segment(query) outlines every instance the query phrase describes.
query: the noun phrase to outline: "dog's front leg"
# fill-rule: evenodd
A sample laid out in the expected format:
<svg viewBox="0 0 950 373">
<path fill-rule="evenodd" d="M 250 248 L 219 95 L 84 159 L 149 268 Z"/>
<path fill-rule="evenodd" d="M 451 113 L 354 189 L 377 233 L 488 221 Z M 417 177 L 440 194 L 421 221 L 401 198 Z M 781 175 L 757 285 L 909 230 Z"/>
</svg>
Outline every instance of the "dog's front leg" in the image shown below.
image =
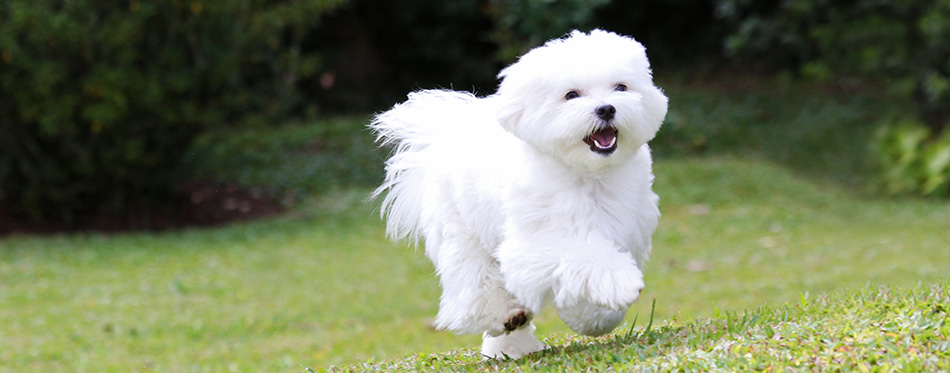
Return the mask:
<svg viewBox="0 0 950 373">
<path fill-rule="evenodd" d="M 527 237 L 509 236 L 498 248 L 496 255 L 503 278 L 505 287 L 526 309 L 535 314 L 539 312 L 544 303 L 552 297 L 552 289 L 556 282 L 554 275 L 560 265 L 560 259 L 556 249 L 557 244 L 553 242 L 547 242 L 543 238 L 537 237 L 531 239 Z"/>
<path fill-rule="evenodd" d="M 597 306 L 616 311 L 625 310 L 637 300 L 644 287 L 643 275 L 632 255 L 628 252 L 623 250 L 615 243 L 591 233 L 574 246 L 564 248 L 558 269 L 554 274 L 558 281 L 555 288 L 554 302 L 557 307 L 568 307 L 585 300 Z"/>
<path fill-rule="evenodd" d="M 501 271 L 504 276 L 506 289 L 531 311 L 537 312 L 547 298 L 552 297 L 557 307 L 570 307 L 582 301 L 586 301 L 607 309 L 618 311 L 624 310 L 637 300 L 644 286 L 642 273 L 631 254 L 621 250 L 615 243 L 592 234 L 582 238 L 541 235 L 535 235 L 529 239 L 511 236 L 500 246 L 497 254 Z"/>
<path fill-rule="evenodd" d="M 565 305 L 556 307 L 558 314 L 568 327 L 580 334 L 591 336 L 599 336 L 610 332 L 620 325 L 624 318 L 627 310 L 612 310 L 597 306 L 584 300 L 569 306 Z"/>
</svg>

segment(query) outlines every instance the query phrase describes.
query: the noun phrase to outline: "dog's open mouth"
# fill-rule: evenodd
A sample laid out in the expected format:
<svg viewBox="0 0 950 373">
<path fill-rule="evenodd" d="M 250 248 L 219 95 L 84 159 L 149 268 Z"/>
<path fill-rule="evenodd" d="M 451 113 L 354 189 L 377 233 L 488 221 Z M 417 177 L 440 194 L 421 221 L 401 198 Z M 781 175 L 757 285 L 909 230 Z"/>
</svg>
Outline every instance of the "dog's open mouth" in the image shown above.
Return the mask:
<svg viewBox="0 0 950 373">
<path fill-rule="evenodd" d="M 618 130 L 612 126 L 606 126 L 596 130 L 586 137 L 585 137 L 583 141 L 590 146 L 591 151 L 604 155 L 608 155 L 615 151 L 617 147 Z"/>
</svg>

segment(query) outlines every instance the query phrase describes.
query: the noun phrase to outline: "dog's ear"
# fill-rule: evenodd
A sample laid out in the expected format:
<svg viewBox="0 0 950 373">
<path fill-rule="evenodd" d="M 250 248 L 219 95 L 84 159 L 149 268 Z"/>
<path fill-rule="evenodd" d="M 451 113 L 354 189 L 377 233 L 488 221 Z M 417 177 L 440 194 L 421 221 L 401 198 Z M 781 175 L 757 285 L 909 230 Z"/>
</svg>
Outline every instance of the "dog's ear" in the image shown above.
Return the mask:
<svg viewBox="0 0 950 373">
<path fill-rule="evenodd" d="M 524 111 L 524 104 L 522 100 L 513 97 L 497 96 L 498 106 L 497 119 L 502 128 L 510 132 L 513 132 L 522 118 Z"/>
<path fill-rule="evenodd" d="M 507 131 L 512 132 L 521 120 L 526 107 L 524 100 L 525 94 L 521 91 L 526 84 L 519 79 L 520 75 L 518 74 L 522 67 L 520 63 L 516 62 L 502 70 L 498 75 L 500 82 L 495 98 L 497 107 L 497 119 L 500 125 Z"/>
</svg>

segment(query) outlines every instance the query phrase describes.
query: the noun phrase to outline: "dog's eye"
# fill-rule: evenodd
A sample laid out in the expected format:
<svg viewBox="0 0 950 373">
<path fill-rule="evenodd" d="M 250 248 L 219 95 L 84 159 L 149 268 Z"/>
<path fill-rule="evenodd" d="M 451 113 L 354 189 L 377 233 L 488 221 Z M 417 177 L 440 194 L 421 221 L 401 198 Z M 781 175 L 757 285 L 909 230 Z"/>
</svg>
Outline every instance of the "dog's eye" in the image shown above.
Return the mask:
<svg viewBox="0 0 950 373">
<path fill-rule="evenodd" d="M 580 97 L 580 94 L 576 91 L 570 91 L 565 95 L 565 99 L 568 100 L 569 100 Z"/>
<path fill-rule="evenodd" d="M 615 91 L 617 91 L 622 92 L 627 91 L 627 86 L 624 84 L 617 84 L 616 88 L 615 86 Z"/>
</svg>

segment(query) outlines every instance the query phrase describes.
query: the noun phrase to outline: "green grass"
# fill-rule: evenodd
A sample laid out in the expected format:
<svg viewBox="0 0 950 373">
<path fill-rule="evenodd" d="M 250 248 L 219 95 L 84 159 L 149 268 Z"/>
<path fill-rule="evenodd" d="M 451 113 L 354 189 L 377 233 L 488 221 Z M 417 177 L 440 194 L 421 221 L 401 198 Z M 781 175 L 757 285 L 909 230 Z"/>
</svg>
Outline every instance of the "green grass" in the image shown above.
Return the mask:
<svg viewBox="0 0 950 373">
<path fill-rule="evenodd" d="M 372 137 L 361 128 L 362 118 L 208 135 L 197 146 L 191 158 L 202 174 L 280 193 L 297 193 L 295 208 L 282 217 L 224 227 L 156 233 L 9 236 L 0 239 L 0 372 L 45 371 L 299 371 L 371 361 L 387 364 L 460 364 L 458 369 L 532 369 L 536 367 L 588 367 L 586 359 L 627 359 L 622 364 L 640 364 L 641 354 L 655 360 L 714 351 L 718 343 L 731 343 L 742 351 L 779 351 L 769 340 L 752 338 L 769 327 L 783 333 L 794 325 L 774 322 L 787 303 L 797 305 L 803 293 L 811 294 L 811 306 L 795 314 L 799 325 L 871 320 L 874 314 L 855 313 L 852 321 L 830 313 L 855 298 L 901 310 L 868 291 L 824 298 L 839 291 L 891 286 L 896 295 L 921 284 L 945 284 L 950 273 L 950 202 L 941 199 L 878 199 L 863 186 L 863 147 L 881 110 L 874 98 L 819 95 L 805 91 L 726 92 L 668 87 L 674 107 L 668 133 L 656 139 L 656 190 L 660 195 L 663 215 L 654 239 L 654 254 L 645 272 L 647 289 L 627 317 L 628 326 L 636 315 L 642 329 L 656 299 L 653 330 L 635 329 L 629 340 L 625 330 L 602 339 L 574 338 L 550 310 L 537 319 L 540 334 L 562 349 L 520 362 L 482 363 L 468 351 L 428 355 L 477 346 L 480 338 L 430 330 L 440 293 L 432 268 L 421 252 L 385 241 L 375 206 L 363 200 L 381 172 L 381 155 L 371 150 Z M 741 317 L 744 309 L 759 319 L 740 333 L 714 334 L 715 326 Z M 727 367 L 739 364 L 729 347 L 716 356 Z M 795 342 L 802 354 L 820 345 Z M 822 329 L 796 331 L 816 340 Z M 705 370 L 701 360 L 685 366 Z M 811 111 L 823 114 L 809 121 Z M 607 363 L 594 361 L 595 370 Z M 815 139 L 807 131 L 823 133 Z"/>
<path fill-rule="evenodd" d="M 424 326 L 438 295 L 427 261 L 406 249 L 397 249 L 382 240 L 379 226 L 370 209 L 362 207 L 363 192 L 340 194 L 331 202 L 305 206 L 299 213 L 273 220 L 239 225 L 226 228 L 160 234 L 84 235 L 45 237 L 12 237 L 0 243 L 0 371 L 212 371 L 285 370 L 302 364 L 317 365 L 398 352 L 382 342 L 388 338 L 425 339 L 417 348 L 442 350 L 458 345 L 453 335 L 427 333 Z"/>
<path fill-rule="evenodd" d="M 313 200 L 286 217 L 216 229 L 200 229 L 161 234 L 83 235 L 5 238 L 0 247 L 0 371 L 76 370 L 99 371 L 138 369 L 156 371 L 288 370 L 303 366 L 317 368 L 401 356 L 411 352 L 431 353 L 478 345 L 478 338 L 430 330 L 429 323 L 437 308 L 438 288 L 431 266 L 422 254 L 384 241 L 383 228 L 371 207 L 361 201 L 366 189 Z M 646 271 L 647 288 L 642 299 L 657 299 L 656 323 L 685 322 L 700 317 L 795 302 L 805 291 L 812 294 L 888 284 L 898 288 L 945 281 L 950 270 L 949 203 L 936 201 L 863 199 L 820 187 L 771 164 L 727 159 L 683 159 L 658 162 L 656 187 L 663 197 L 664 215 L 655 239 L 655 253 Z M 567 331 L 551 311 L 538 320 L 540 334 L 546 336 Z M 641 325 L 649 313 L 649 302 L 641 302 L 627 316 L 640 315 Z"/>
<path fill-rule="evenodd" d="M 461 371 L 482 372 L 505 371 L 810 371 L 947 371 L 950 366 L 950 286 L 948 282 L 941 285 L 915 287 L 909 290 L 897 290 L 887 287 L 862 289 L 850 292 L 838 292 L 813 299 L 804 295 L 799 303 L 772 308 L 762 307 L 750 311 L 684 322 L 668 321 L 660 325 L 632 326 L 601 338 L 580 338 L 567 335 L 555 335 L 544 340 L 549 349 L 517 360 L 503 359 L 485 361 L 474 349 L 465 349 L 443 354 L 421 355 L 377 363 L 356 364 L 330 371 Z"/>
</svg>

